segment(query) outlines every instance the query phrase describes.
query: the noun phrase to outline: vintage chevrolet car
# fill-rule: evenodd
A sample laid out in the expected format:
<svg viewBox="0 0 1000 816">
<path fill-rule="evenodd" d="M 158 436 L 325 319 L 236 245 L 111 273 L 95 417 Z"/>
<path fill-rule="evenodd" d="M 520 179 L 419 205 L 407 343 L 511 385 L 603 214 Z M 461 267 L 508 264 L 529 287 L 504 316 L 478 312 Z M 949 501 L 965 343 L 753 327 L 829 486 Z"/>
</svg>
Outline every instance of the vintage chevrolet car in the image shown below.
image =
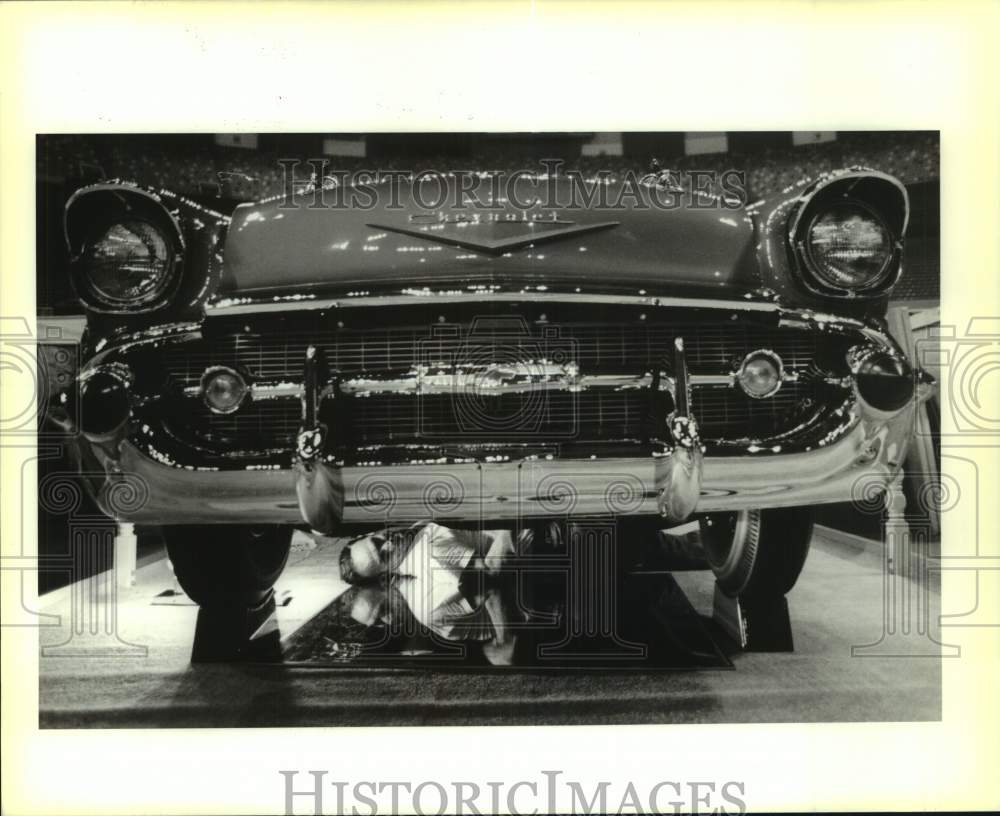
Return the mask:
<svg viewBox="0 0 1000 816">
<path fill-rule="evenodd" d="M 858 486 L 887 485 L 902 465 L 920 392 L 928 386 L 886 330 L 887 298 L 899 275 L 909 199 L 898 180 L 874 170 L 852 169 L 828 174 L 748 206 L 693 197 L 682 206 L 523 210 L 500 198 L 429 213 L 404 186 L 398 201 L 340 208 L 316 205 L 316 190 L 238 205 L 227 213 L 180 195 L 119 182 L 90 185 L 73 194 L 64 214 L 73 285 L 88 313 L 83 364 L 74 393 L 64 398 L 66 423 L 78 432 L 80 470 L 104 511 L 122 520 L 163 525 L 177 580 L 198 604 L 254 604 L 266 597 L 284 564 L 295 527 L 326 533 L 427 519 L 468 524 L 583 517 L 652 520 L 663 528 L 696 518 L 707 558 L 725 592 L 746 597 L 784 594 L 795 583 L 809 548 L 814 505 L 856 499 Z M 654 173 L 644 183 L 667 183 Z"/>
</svg>

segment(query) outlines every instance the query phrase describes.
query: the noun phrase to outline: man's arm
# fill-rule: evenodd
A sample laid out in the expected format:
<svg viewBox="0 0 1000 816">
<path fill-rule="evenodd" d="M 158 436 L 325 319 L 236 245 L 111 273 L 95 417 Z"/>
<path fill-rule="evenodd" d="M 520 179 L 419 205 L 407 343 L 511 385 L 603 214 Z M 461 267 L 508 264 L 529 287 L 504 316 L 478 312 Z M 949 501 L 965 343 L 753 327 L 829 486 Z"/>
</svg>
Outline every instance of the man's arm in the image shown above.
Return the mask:
<svg viewBox="0 0 1000 816">
<path fill-rule="evenodd" d="M 483 536 L 486 541 L 486 551 L 483 559 L 486 570 L 491 573 L 498 573 L 508 561 L 516 554 L 511 533 L 506 530 L 484 531 Z"/>
<path fill-rule="evenodd" d="M 493 631 L 493 640 L 498 644 L 504 643 L 510 635 L 508 629 L 508 623 L 504 614 L 504 610 L 501 598 L 499 593 L 491 589 L 487 592 L 484 603 Z"/>
<path fill-rule="evenodd" d="M 484 605 L 494 634 L 493 638 L 483 645 L 483 654 L 492 665 L 512 665 L 515 646 L 517 638 L 511 627 L 513 621 L 500 591 L 492 590 L 487 593 Z"/>
</svg>

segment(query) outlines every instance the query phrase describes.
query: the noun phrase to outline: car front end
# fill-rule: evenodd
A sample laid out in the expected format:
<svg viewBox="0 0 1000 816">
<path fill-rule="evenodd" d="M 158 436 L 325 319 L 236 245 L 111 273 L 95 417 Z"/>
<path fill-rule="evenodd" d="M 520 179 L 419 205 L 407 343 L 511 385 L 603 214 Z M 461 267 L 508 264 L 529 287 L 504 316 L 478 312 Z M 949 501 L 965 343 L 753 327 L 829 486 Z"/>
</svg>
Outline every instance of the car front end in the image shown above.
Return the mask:
<svg viewBox="0 0 1000 816">
<path fill-rule="evenodd" d="M 80 467 L 106 513 L 129 521 L 160 524 L 302 525 L 328 535 L 352 525 L 382 525 L 430 519 L 459 523 L 594 515 L 661 518 L 663 523 L 863 499 L 882 492 L 902 467 L 919 397 L 930 387 L 889 334 L 884 318 L 888 294 L 898 276 L 908 208 L 905 190 L 894 178 L 866 169 L 829 174 L 753 205 L 697 195 L 678 207 L 519 208 L 506 198 L 449 208 L 422 207 L 417 183 L 386 207 L 327 206 L 316 191 L 242 205 L 227 216 L 171 193 L 112 183 L 83 189 L 67 205 L 66 228 L 75 285 L 89 311 L 86 356 L 75 393 L 64 398 L 66 423 L 78 431 Z M 668 181 L 651 174 L 640 182 L 652 190 L 670 189 Z M 452 192 L 453 178 L 439 177 L 440 189 Z"/>
</svg>

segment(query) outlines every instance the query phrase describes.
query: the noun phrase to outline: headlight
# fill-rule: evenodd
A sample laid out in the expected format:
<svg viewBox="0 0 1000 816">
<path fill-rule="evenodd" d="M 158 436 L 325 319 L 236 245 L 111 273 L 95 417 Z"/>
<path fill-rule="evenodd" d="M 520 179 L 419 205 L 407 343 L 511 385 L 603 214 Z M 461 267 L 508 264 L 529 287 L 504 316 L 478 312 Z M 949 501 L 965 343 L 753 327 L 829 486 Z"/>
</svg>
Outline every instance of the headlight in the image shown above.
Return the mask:
<svg viewBox="0 0 1000 816">
<path fill-rule="evenodd" d="M 892 238 L 885 224 L 871 211 L 860 203 L 840 202 L 822 210 L 815 216 L 810 224 L 804 240 L 804 252 L 810 268 L 820 284 L 839 290 L 859 292 L 876 288 L 885 282 L 891 272 L 894 249 Z"/>
<path fill-rule="evenodd" d="M 146 221 L 123 221 L 108 228 L 87 250 L 82 279 L 91 296 L 98 302 L 108 307 L 126 310 L 152 304 L 161 298 L 173 281 L 174 252 L 169 240 L 159 229 Z"/>
</svg>

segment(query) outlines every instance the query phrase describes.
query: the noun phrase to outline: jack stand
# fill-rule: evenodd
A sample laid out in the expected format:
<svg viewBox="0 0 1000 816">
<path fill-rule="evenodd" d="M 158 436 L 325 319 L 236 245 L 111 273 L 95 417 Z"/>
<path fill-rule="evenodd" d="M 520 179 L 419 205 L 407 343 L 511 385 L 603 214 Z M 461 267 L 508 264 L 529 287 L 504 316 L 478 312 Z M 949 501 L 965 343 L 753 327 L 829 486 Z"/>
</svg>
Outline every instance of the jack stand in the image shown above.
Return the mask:
<svg viewBox="0 0 1000 816">
<path fill-rule="evenodd" d="M 137 561 L 137 539 L 134 524 L 119 522 L 116 527 L 116 532 L 114 542 L 114 554 L 117 583 L 119 588 L 129 588 L 135 584 Z"/>
<path fill-rule="evenodd" d="M 213 609 L 199 608 L 191 657 L 192 663 L 246 660 L 258 660 L 271 661 L 280 659 L 280 635 L 275 618 L 275 600 L 273 593 L 264 602 L 254 609 L 231 607 Z"/>
<path fill-rule="evenodd" d="M 784 596 L 774 599 L 752 602 L 725 594 L 716 582 L 713 603 L 713 620 L 743 651 L 766 652 L 790 652 L 794 650 L 787 600 Z"/>
</svg>

